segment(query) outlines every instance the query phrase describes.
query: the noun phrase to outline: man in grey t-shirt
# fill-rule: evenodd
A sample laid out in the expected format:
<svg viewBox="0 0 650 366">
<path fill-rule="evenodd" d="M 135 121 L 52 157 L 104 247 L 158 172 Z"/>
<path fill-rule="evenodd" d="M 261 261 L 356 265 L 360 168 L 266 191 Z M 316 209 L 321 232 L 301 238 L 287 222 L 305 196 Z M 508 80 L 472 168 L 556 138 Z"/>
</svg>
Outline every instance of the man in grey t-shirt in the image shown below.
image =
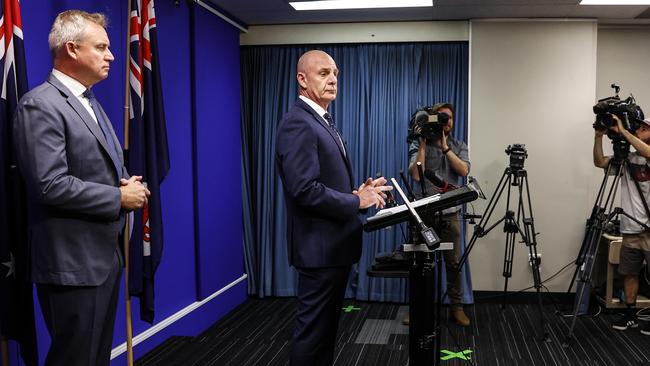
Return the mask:
<svg viewBox="0 0 650 366">
<path fill-rule="evenodd" d="M 650 119 L 644 120 L 634 134 L 624 128 L 619 117 L 613 116 L 618 125 L 610 128 L 622 136 L 637 150 L 628 154 L 627 162 L 630 169 L 625 171 L 621 179 L 621 206 L 624 212 L 639 221 L 648 225 L 650 221 L 644 206 L 650 205 L 650 148 Z M 615 329 L 622 330 L 638 327 L 638 320 L 636 314 L 636 299 L 639 286 L 639 274 L 644 261 L 650 264 L 650 233 L 645 228 L 624 215 L 621 218 L 621 231 L 623 238 L 618 269 L 619 273 L 624 276 L 624 289 L 626 305 L 626 314 L 611 326 Z M 596 129 L 593 153 L 594 166 L 606 169 L 612 157 L 603 155 L 602 138 L 606 131 Z M 650 324 L 646 323 L 640 332 L 645 335 L 650 335 Z M 640 192 L 635 188 L 638 182 Z"/>
<path fill-rule="evenodd" d="M 445 113 L 450 117 L 448 122 L 442 129 L 441 137 L 435 141 L 431 141 L 421 136 L 410 143 L 409 150 L 409 170 L 415 181 L 420 181 L 416 163 L 421 161 L 423 170 L 428 169 L 436 173 L 448 183 L 458 185 L 460 178 L 468 175 L 470 168 L 467 145 L 462 141 L 454 139 L 450 134 L 453 128 L 455 112 L 453 105 L 446 103 L 437 103 L 432 108 L 432 113 Z M 442 216 L 439 221 L 437 215 L 430 215 L 423 217 L 423 221 L 435 229 L 442 242 L 453 242 L 453 250 L 442 251 L 447 274 L 447 290 L 451 305 L 451 315 L 457 323 L 463 326 L 469 326 L 470 321 L 464 312 L 462 302 L 462 286 L 461 277 L 458 266 L 460 257 L 460 205 L 443 211 Z M 425 183 L 427 195 L 438 194 L 440 190 L 425 178 Z M 416 189 L 416 195 L 420 195 L 420 190 Z M 421 130 L 414 131 L 419 134 Z"/>
</svg>

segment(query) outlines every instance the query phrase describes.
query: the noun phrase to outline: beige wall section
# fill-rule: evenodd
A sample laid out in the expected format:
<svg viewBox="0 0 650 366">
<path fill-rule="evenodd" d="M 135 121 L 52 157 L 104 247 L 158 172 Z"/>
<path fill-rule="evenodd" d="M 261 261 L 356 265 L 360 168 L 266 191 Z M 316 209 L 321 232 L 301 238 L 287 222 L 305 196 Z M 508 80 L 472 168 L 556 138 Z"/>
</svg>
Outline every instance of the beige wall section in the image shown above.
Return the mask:
<svg viewBox="0 0 650 366">
<path fill-rule="evenodd" d="M 240 35 L 240 45 L 302 44 L 345 43 L 403 42 L 463 41 L 468 40 L 468 21 L 440 21 L 430 22 L 393 22 L 351 23 L 309 24 L 288 25 L 250 26 L 248 32 Z"/>
<path fill-rule="evenodd" d="M 530 190 L 538 242 L 538 250 L 542 255 L 542 279 L 547 277 L 575 259 L 583 236 L 585 222 L 603 174 L 593 167 L 591 155 L 593 140 L 591 108 L 595 100 L 597 31 L 595 22 L 515 22 L 471 22 L 470 148 L 472 165 L 472 175 L 477 178 L 486 194 L 491 197 L 509 160 L 504 150 L 509 144 L 518 143 L 526 144 L 529 156 L 524 164 L 529 176 Z M 501 224 L 486 236 L 478 240 L 470 256 L 474 290 L 502 290 L 504 282 L 502 275 L 505 238 Z M 533 284 L 527 249 L 522 243 L 516 243 L 510 290 L 523 289 Z M 551 291 L 566 291 L 572 271 L 567 272 L 547 285 Z M 504 215 L 506 199 L 503 195 L 489 222 L 493 223 Z M 488 200 L 474 202 L 475 211 L 481 213 L 485 210 Z M 518 201 L 513 194 L 512 208 Z M 469 227 L 468 240 L 473 232 Z"/>
<path fill-rule="evenodd" d="M 613 26 L 599 27 L 598 36 L 597 82 L 596 96 L 600 99 L 614 94 L 610 86 L 611 82 L 621 85 L 620 97 L 625 98 L 632 92 L 640 106 L 644 109 L 646 116 L 650 116 L 650 41 L 650 26 L 617 28 Z"/>
</svg>

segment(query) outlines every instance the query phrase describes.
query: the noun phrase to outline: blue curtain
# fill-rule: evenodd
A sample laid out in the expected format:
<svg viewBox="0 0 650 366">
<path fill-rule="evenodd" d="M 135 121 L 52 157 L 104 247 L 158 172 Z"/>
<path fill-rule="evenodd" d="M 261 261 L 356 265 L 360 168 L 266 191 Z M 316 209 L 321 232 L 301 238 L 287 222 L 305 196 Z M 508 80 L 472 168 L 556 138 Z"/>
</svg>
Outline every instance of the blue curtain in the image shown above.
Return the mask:
<svg viewBox="0 0 650 366">
<path fill-rule="evenodd" d="M 249 275 L 249 293 L 261 296 L 295 296 L 296 274 L 288 264 L 285 236 L 285 208 L 281 182 L 275 170 L 275 141 L 276 127 L 283 114 L 294 104 L 298 94 L 296 78 L 296 63 L 301 54 L 310 49 L 319 48 L 330 54 L 336 62 L 339 70 L 337 99 L 330 105 L 330 110 L 348 144 L 356 178 L 359 184 L 366 178 L 379 172 L 388 178 L 398 177 L 400 169 L 407 170 L 408 161 L 406 140 L 409 117 L 417 108 L 444 101 L 453 103 L 457 108 L 453 136 L 467 142 L 468 46 L 466 42 L 438 43 L 324 45 L 318 46 L 267 46 L 243 47 L 241 51 L 242 101 L 242 160 L 246 270 Z M 363 300 L 403 302 L 407 300 L 407 284 L 405 279 L 370 278 L 365 274 L 377 254 L 392 251 L 405 241 L 406 224 L 401 224 L 388 229 L 364 234 L 363 254 L 359 264 L 353 268 L 347 296 Z M 469 269 L 465 269 L 464 303 L 473 302 Z"/>
</svg>

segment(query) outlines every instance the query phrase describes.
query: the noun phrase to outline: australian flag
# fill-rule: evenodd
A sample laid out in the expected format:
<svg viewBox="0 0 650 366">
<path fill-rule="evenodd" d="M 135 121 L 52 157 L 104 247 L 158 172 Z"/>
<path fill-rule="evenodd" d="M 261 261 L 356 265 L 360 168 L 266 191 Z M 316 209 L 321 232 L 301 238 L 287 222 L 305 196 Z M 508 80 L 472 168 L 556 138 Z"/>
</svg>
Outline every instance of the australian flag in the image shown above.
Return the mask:
<svg viewBox="0 0 650 366">
<path fill-rule="evenodd" d="M 140 298 L 140 316 L 142 320 L 153 324 L 154 314 L 154 275 L 161 259 L 163 247 L 163 232 L 162 213 L 159 186 L 168 173 L 170 166 L 159 63 L 154 0 L 133 0 L 130 15 L 130 97 L 131 109 L 127 158 L 127 167 L 131 175 L 141 175 L 152 193 L 145 208 L 135 212 L 133 228 L 130 239 L 130 251 L 129 286 L 130 294 Z"/>
<path fill-rule="evenodd" d="M 17 341 L 20 346 L 20 353 L 26 365 L 38 365 L 38 356 L 36 346 L 32 292 L 32 286 L 29 280 L 27 237 L 25 203 L 25 195 L 15 163 L 15 157 L 13 152 L 12 123 L 14 113 L 20 98 L 27 90 L 27 82 L 22 27 L 19 4 L 19 0 L 0 0 L 0 76 L 2 80 L 0 95 L 0 334 L 3 338 Z"/>
</svg>

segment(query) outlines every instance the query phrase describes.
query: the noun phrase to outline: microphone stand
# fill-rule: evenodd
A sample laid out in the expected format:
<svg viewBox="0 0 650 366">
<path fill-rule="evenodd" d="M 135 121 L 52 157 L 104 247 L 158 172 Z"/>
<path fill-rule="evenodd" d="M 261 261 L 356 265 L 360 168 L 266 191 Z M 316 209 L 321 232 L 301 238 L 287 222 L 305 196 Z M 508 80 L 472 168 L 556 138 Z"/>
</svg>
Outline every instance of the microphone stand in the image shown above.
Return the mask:
<svg viewBox="0 0 650 366">
<path fill-rule="evenodd" d="M 415 244 L 420 244 L 420 238 L 417 232 L 417 227 L 416 223 L 412 217 L 408 222 L 407 228 L 408 232 L 408 243 Z M 416 200 L 415 194 L 403 170 L 400 170 L 400 176 L 405 187 L 408 193 L 408 201 L 412 202 Z"/>
<path fill-rule="evenodd" d="M 415 220 L 421 230 L 420 233 L 422 237 L 425 241 L 427 246 L 430 250 L 434 250 L 438 248 L 440 240 L 435 232 L 432 228 L 427 227 L 413 207 L 399 185 L 397 181 L 393 178 L 391 178 L 391 181 L 402 198 L 411 215 Z"/>
<path fill-rule="evenodd" d="M 422 198 L 426 197 L 427 192 L 426 191 L 426 185 L 424 179 L 423 180 L 424 174 L 422 164 L 419 160 L 416 164 L 418 173 L 420 186 L 421 190 Z"/>
<path fill-rule="evenodd" d="M 409 232 L 414 236 L 423 239 L 427 245 L 413 243 L 404 245 L 404 251 L 412 252 L 413 260 L 409 268 L 410 293 L 409 300 L 409 359 L 411 365 L 420 366 L 440 365 L 441 334 L 440 330 L 442 303 L 441 279 L 440 246 L 440 240 L 434 230 L 426 225 L 415 210 L 395 179 L 391 178 L 394 187 L 402 198 L 412 217 Z M 434 275 L 433 268 L 434 262 L 437 267 L 438 282 L 434 287 Z M 412 191 L 409 186 L 402 171 L 400 173 L 411 195 Z M 437 303 L 432 305 L 435 291 Z M 418 236 L 416 231 L 418 226 L 420 230 Z M 433 262 L 430 254 L 433 250 Z M 421 172 L 421 165 L 418 171 Z"/>
<path fill-rule="evenodd" d="M 436 357 L 435 360 L 435 366 L 439 365 L 439 358 L 441 346 L 441 339 L 440 335 L 441 325 L 442 304 L 444 299 L 442 289 L 442 258 L 438 248 L 435 248 L 433 258 L 437 272 L 436 274 L 437 278 L 435 289 L 435 298 L 437 299 L 434 310 L 436 315 L 434 334 L 435 336 L 435 344 L 434 348 Z M 421 162 L 417 162 L 417 167 L 419 179 L 421 186 L 423 198 L 427 196 L 425 180 L 425 173 Z M 440 228 L 442 224 L 442 210 L 436 213 L 433 213 L 434 217 L 432 223 L 437 219 L 438 221 L 438 227 Z M 444 194 L 444 188 L 442 191 Z"/>
</svg>

